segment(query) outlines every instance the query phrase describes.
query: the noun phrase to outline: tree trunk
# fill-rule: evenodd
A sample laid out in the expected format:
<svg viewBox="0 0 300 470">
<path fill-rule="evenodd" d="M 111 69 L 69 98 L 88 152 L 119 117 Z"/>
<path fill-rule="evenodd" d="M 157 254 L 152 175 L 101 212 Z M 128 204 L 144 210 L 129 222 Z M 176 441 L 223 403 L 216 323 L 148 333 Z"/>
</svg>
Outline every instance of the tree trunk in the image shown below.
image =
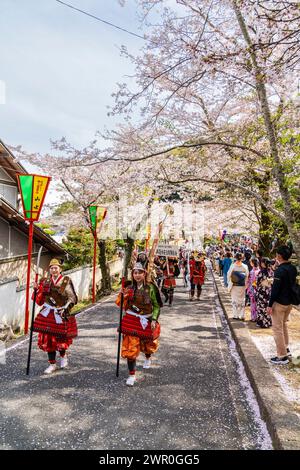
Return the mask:
<svg viewBox="0 0 300 470">
<path fill-rule="evenodd" d="M 130 262 L 132 257 L 132 253 L 134 248 L 134 239 L 129 237 L 126 239 L 125 250 L 124 263 L 123 270 L 125 278 L 126 280 L 128 277 L 128 270 Z"/>
<path fill-rule="evenodd" d="M 259 248 L 263 250 L 265 256 L 270 256 L 271 249 L 272 235 L 270 228 L 272 224 L 271 214 L 266 207 L 262 204 L 260 204 L 259 225 L 259 238 L 258 242 L 259 244 Z M 271 176 L 269 172 L 266 172 L 263 178 L 259 176 L 253 171 L 252 177 L 254 182 L 258 189 L 260 195 L 268 206 L 269 200 L 269 193 L 271 181 Z"/>
<path fill-rule="evenodd" d="M 270 151 L 274 165 L 274 175 L 278 185 L 284 208 L 285 220 L 293 247 L 299 263 L 300 263 L 300 235 L 296 229 L 296 220 L 294 215 L 290 196 L 285 180 L 284 172 L 279 155 L 275 130 L 272 120 L 265 84 L 264 72 L 258 64 L 257 57 L 244 19 L 241 11 L 237 4 L 236 0 L 233 0 L 233 5 L 239 25 L 245 40 L 249 48 L 249 52 L 255 75 L 256 88 L 258 97 L 270 147 Z"/>
<path fill-rule="evenodd" d="M 106 295 L 111 293 L 112 288 L 111 287 L 111 281 L 109 267 L 107 263 L 106 256 L 106 245 L 105 240 L 100 240 L 98 241 L 99 251 L 99 263 L 101 271 L 102 277 L 101 282 L 101 286 L 99 292 L 99 293 L 104 294 Z"/>
</svg>

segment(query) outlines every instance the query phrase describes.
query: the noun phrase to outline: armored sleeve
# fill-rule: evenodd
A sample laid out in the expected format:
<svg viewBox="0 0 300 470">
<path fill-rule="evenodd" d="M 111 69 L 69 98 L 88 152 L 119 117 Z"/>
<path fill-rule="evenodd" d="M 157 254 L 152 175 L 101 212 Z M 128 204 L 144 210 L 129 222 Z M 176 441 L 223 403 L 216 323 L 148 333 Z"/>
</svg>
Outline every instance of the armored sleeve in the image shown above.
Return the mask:
<svg viewBox="0 0 300 470">
<path fill-rule="evenodd" d="M 71 280 L 69 280 L 65 289 L 64 293 L 67 297 L 67 302 L 70 302 L 71 306 L 75 305 L 77 302 L 77 297 L 73 284 Z"/>
<path fill-rule="evenodd" d="M 156 296 L 155 287 L 152 285 L 150 285 L 150 297 L 152 305 L 152 320 L 158 320 L 160 313 L 160 307 Z"/>
</svg>

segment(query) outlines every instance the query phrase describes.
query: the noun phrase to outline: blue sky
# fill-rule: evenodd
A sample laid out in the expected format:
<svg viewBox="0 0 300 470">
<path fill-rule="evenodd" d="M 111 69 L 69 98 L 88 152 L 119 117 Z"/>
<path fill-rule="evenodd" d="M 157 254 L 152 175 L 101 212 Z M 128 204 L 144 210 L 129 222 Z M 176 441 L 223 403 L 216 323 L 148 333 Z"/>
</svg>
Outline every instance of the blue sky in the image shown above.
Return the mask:
<svg viewBox="0 0 300 470">
<path fill-rule="evenodd" d="M 8 145 L 21 145 L 29 151 L 47 152 L 51 149 L 49 139 L 57 139 L 63 136 L 79 147 L 88 144 L 97 130 L 114 127 L 114 119 L 107 117 L 107 105 L 112 104 L 111 93 L 116 90 L 116 83 L 126 80 L 125 76 L 133 73 L 133 68 L 129 61 L 121 57 L 118 48 L 124 43 L 132 53 L 137 53 L 144 41 L 72 10 L 52 0 L 0 0 L 0 19 L 1 31 L 0 54 L 1 59 L 0 78 L 5 84 L 5 103 L 0 105 L 0 138 Z M 127 0 L 125 7 L 121 7 L 117 0 L 66 0 L 66 2 L 143 36 L 139 27 L 134 0 Z"/>
</svg>

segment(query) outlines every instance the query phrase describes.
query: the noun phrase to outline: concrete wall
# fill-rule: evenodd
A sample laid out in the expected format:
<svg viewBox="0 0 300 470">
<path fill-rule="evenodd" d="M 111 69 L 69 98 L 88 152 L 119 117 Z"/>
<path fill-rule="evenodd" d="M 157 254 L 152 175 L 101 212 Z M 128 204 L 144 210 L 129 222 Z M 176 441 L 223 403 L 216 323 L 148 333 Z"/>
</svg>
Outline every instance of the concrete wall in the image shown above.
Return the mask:
<svg viewBox="0 0 300 470">
<path fill-rule="evenodd" d="M 26 284 L 27 272 L 27 263 L 28 265 L 27 255 L 8 260 L 4 260 L 0 259 L 0 282 L 16 277 L 18 277 L 20 286 Z M 50 260 L 56 256 L 46 253 L 41 256 L 39 271 L 39 276 L 42 277 L 46 275 Z M 31 270 L 31 278 L 33 279 L 36 271 L 37 253 L 35 252 L 32 257 Z"/>
<path fill-rule="evenodd" d="M 24 325 L 25 299 L 26 295 L 25 286 L 19 286 L 19 281 L 18 277 L 14 277 L 8 280 L 0 281 L 0 325 L 10 325 L 14 329 L 19 328 L 23 329 Z M 70 276 L 74 284 L 76 292 L 77 292 L 79 301 L 84 300 L 89 298 L 92 284 L 92 269 L 89 265 L 84 267 L 78 268 L 65 272 L 66 275 Z M 111 276 L 118 274 L 121 275 L 122 267 L 122 261 L 118 260 L 109 263 Z M 96 272 L 96 283 L 99 283 L 101 279 L 101 272 L 98 266 Z M 32 308 L 32 304 L 30 304 L 30 313 Z M 30 297 L 33 290 L 31 288 Z M 35 312 L 38 313 L 38 307 Z"/>
<path fill-rule="evenodd" d="M 10 325 L 14 328 L 18 326 L 21 321 L 22 324 L 22 315 L 24 316 L 25 304 L 25 291 L 21 295 L 19 287 L 19 281 L 17 277 L 15 277 L 6 282 L 0 281 L 0 325 Z M 24 303 L 22 301 L 24 296 Z M 22 308 L 23 303 L 24 307 Z M 20 312 L 23 311 L 23 314 Z"/>
</svg>

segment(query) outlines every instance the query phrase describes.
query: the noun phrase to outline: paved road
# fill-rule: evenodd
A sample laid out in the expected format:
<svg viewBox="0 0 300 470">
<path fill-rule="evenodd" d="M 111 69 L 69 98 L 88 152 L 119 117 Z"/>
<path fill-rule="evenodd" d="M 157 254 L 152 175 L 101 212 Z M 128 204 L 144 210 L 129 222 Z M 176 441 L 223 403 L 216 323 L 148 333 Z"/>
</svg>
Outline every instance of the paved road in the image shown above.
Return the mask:
<svg viewBox="0 0 300 470">
<path fill-rule="evenodd" d="M 153 361 L 153 367 L 147 371 L 142 369 L 143 357 L 138 360 L 138 380 L 134 388 L 126 387 L 125 382 L 127 375 L 126 364 L 122 359 L 119 379 L 115 375 L 117 342 L 116 327 L 119 312 L 112 297 L 102 302 L 88 311 L 78 316 L 79 336 L 71 348 L 69 357 L 70 367 L 49 376 L 41 374 L 46 366 L 46 356 L 34 344 L 30 377 L 26 377 L 25 372 L 28 341 L 6 353 L 6 364 L 0 364 L 1 377 L 0 392 L 0 449 L 153 449 L 157 450 L 208 449 L 271 449 L 270 438 L 257 410 L 257 406 L 222 315 L 215 292 L 212 279 L 209 274 L 200 302 L 188 302 L 185 290 L 182 285 L 177 288 L 173 307 L 163 307 L 160 319 L 162 327 L 161 346 Z"/>
</svg>

